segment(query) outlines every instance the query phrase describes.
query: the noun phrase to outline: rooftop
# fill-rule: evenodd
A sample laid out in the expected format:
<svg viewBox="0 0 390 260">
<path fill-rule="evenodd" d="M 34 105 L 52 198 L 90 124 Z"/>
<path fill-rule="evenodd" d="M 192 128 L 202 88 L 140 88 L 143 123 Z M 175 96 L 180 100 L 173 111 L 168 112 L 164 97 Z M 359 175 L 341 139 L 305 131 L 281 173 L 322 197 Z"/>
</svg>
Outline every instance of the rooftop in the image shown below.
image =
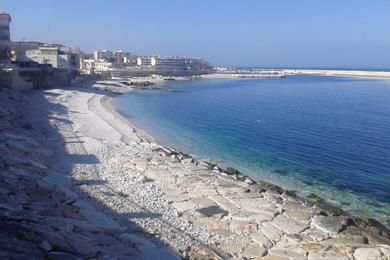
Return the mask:
<svg viewBox="0 0 390 260">
<path fill-rule="evenodd" d="M 11 16 L 7 13 L 0 13 L 0 20 L 4 20 L 3 21 L 5 20 L 11 22 Z"/>
</svg>

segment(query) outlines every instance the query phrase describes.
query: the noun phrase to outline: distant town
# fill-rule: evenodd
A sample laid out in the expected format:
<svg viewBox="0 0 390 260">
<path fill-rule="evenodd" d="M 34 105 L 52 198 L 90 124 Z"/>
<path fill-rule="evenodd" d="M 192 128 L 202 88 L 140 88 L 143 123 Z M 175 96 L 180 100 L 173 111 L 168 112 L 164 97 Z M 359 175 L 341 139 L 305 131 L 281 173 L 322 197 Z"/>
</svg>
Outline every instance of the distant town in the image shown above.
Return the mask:
<svg viewBox="0 0 390 260">
<path fill-rule="evenodd" d="M 59 86 L 67 86 L 81 78 L 86 79 L 90 78 L 101 79 L 128 78 L 137 77 L 162 77 L 166 79 L 174 79 L 174 77 L 199 78 L 282 78 L 292 75 L 314 75 L 389 78 L 390 72 L 372 71 L 332 70 L 270 69 L 234 68 L 216 66 L 212 67 L 205 59 L 197 57 L 177 56 L 163 56 L 159 55 L 143 56 L 126 51 L 118 50 L 96 50 L 92 53 L 86 53 L 79 48 L 71 48 L 60 44 L 35 41 L 11 41 L 11 34 L 10 25 L 12 21 L 11 15 L 7 13 L 0 13 L 0 87 L 4 87 L 22 90 L 26 90 Z"/>
<path fill-rule="evenodd" d="M 96 75 L 103 78 L 120 77 L 143 77 L 152 75 L 171 76 L 190 76 L 206 74 L 210 72 L 210 67 L 207 61 L 201 58 L 181 56 L 141 56 L 125 51 L 97 50 L 92 53 L 85 53 L 79 48 L 68 48 L 61 44 L 57 44 L 34 41 L 11 41 L 10 24 L 12 20 L 10 15 L 6 13 L 0 13 L 0 60 L 1 84 L 11 87 L 16 84 L 28 88 L 38 88 L 52 85 L 53 83 L 65 85 L 70 83 L 70 81 L 80 75 Z"/>
</svg>

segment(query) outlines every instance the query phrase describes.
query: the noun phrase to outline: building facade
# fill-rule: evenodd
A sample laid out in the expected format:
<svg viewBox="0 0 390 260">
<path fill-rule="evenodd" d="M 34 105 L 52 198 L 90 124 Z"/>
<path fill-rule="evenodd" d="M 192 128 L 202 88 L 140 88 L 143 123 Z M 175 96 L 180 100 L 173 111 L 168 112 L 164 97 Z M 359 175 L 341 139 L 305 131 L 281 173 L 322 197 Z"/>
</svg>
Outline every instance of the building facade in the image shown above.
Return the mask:
<svg viewBox="0 0 390 260">
<path fill-rule="evenodd" d="M 123 52 L 124 51 L 118 50 L 120 51 L 116 51 L 114 54 L 114 60 L 116 64 L 123 64 L 124 62 L 124 56 L 125 56 Z"/>
<path fill-rule="evenodd" d="M 94 74 L 95 70 L 95 60 L 93 59 L 88 59 L 84 58 L 86 59 L 82 59 L 81 63 L 80 68 L 82 74 L 85 74 L 89 75 Z"/>
<path fill-rule="evenodd" d="M 145 66 L 162 68 L 178 70 L 200 70 L 207 69 L 208 65 L 205 59 L 180 56 L 141 56 L 137 58 L 137 66 Z"/>
<path fill-rule="evenodd" d="M 44 43 L 40 42 L 33 41 L 29 41 L 25 42 L 23 41 L 17 42 L 19 41 L 15 41 L 11 42 L 11 53 L 12 61 L 17 62 L 28 62 L 32 60 L 26 56 L 26 52 L 29 50 L 36 50 L 45 45 Z"/>
<path fill-rule="evenodd" d="M 3 64 L 10 64 L 11 62 L 11 50 L 10 31 L 10 26 L 11 18 L 9 14 L 5 13 L 0 13 L 0 63 Z"/>
<path fill-rule="evenodd" d="M 31 61 L 36 62 L 40 64 L 50 64 L 53 68 L 64 69 L 71 71 L 74 70 L 78 70 L 80 66 L 80 60 L 77 53 L 66 52 L 61 50 L 63 46 L 55 44 L 46 44 L 41 46 L 37 49 L 27 50 L 24 55 Z"/>
<path fill-rule="evenodd" d="M 114 55 L 113 52 L 112 52 L 108 50 L 103 50 L 99 51 L 95 51 L 94 54 L 94 59 L 97 60 L 103 60 L 112 61 L 114 59 Z"/>
<path fill-rule="evenodd" d="M 95 61 L 94 65 L 95 63 L 94 71 L 98 73 L 99 72 L 104 72 L 109 71 L 113 64 L 111 63 L 113 62 L 109 62 L 104 60 L 97 60 L 99 61 Z"/>
</svg>

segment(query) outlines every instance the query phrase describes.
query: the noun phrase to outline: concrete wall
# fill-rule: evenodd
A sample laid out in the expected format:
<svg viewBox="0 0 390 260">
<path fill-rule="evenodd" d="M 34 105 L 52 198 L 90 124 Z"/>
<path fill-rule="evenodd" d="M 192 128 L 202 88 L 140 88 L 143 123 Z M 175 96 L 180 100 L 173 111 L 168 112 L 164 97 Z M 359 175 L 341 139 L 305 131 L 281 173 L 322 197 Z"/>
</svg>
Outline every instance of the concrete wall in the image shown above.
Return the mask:
<svg viewBox="0 0 390 260">
<path fill-rule="evenodd" d="M 22 78 L 29 82 L 32 82 L 34 89 L 38 89 L 56 87 L 65 87 L 70 85 L 72 77 L 68 70 L 62 69 L 56 69 L 48 68 L 50 69 L 34 68 L 28 68 L 21 70 L 20 74 Z"/>
<path fill-rule="evenodd" d="M 16 90 L 17 91 L 23 91 L 21 92 L 32 90 L 33 88 L 33 83 L 27 81 L 19 75 L 19 71 L 15 70 L 7 72 L 1 71 L 0 72 L 0 88 L 2 87 Z"/>
</svg>

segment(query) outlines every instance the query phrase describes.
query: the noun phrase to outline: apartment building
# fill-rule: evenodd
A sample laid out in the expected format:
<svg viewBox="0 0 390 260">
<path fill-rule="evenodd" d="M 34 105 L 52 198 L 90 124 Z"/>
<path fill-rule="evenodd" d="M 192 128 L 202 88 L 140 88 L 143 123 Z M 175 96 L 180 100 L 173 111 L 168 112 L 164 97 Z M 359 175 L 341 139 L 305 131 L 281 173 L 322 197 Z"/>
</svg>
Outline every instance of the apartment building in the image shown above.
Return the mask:
<svg viewBox="0 0 390 260">
<path fill-rule="evenodd" d="M 5 13 L 0 13 L 0 64 L 10 64 L 11 62 L 11 50 L 10 31 L 10 27 L 11 17 L 9 14 Z"/>
<path fill-rule="evenodd" d="M 45 44 L 42 46 L 38 47 L 38 49 L 30 49 L 25 51 L 25 57 L 31 61 L 36 62 L 40 64 L 48 64 L 55 68 L 61 69 L 65 69 L 70 71 L 79 69 L 80 65 L 80 61 L 78 53 L 67 52 L 62 50 L 64 46 L 56 44 Z"/>
</svg>

